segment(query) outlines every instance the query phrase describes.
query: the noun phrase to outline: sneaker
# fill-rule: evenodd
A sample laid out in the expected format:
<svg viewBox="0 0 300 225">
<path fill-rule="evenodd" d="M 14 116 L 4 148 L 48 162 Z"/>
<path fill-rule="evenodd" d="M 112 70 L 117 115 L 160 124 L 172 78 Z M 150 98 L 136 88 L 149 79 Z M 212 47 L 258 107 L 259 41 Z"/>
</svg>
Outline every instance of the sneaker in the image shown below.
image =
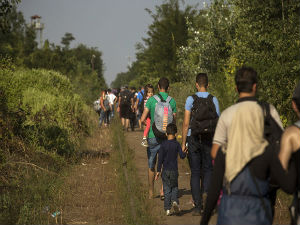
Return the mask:
<svg viewBox="0 0 300 225">
<path fill-rule="evenodd" d="M 196 208 L 196 207 L 193 209 L 192 216 L 201 216 L 202 214 L 201 210 L 199 209 L 201 208 Z"/>
<path fill-rule="evenodd" d="M 148 145 L 147 138 L 143 138 L 141 144 L 142 146 L 147 147 L 148 147 Z"/>
<path fill-rule="evenodd" d="M 171 211 L 170 210 L 166 210 L 166 215 L 169 216 L 171 215 Z"/>
<path fill-rule="evenodd" d="M 180 213 L 180 209 L 176 201 L 173 201 L 172 206 L 174 210 L 175 213 L 178 214 Z"/>
</svg>

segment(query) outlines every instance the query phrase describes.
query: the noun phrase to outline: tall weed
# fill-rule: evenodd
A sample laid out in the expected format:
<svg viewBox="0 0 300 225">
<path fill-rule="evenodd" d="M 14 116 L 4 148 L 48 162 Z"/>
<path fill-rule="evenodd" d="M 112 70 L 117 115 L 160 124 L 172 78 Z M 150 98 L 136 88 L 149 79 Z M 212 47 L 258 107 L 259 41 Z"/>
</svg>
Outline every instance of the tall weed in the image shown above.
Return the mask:
<svg viewBox="0 0 300 225">
<path fill-rule="evenodd" d="M 79 150 L 80 140 L 90 133 L 92 121 L 90 116 L 93 112 L 75 92 L 72 85 L 67 77 L 54 71 L 40 70 L 31 70 L 8 66 L 0 68 L 0 224 L 49 224 L 50 213 L 59 209 L 61 199 L 60 190 L 63 183 L 61 178 L 70 161 Z"/>
</svg>

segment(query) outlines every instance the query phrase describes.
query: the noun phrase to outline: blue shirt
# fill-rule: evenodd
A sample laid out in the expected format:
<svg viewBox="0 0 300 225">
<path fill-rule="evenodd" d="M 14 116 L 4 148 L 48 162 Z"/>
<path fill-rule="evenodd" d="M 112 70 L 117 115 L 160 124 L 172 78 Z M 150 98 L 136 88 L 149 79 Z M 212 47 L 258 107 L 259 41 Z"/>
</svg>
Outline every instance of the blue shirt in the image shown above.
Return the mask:
<svg viewBox="0 0 300 225">
<path fill-rule="evenodd" d="M 138 105 L 140 105 L 143 99 L 144 91 L 144 89 L 142 90 L 139 92 L 138 91 L 137 99 L 139 99 Z"/>
<path fill-rule="evenodd" d="M 186 100 L 185 106 L 185 110 L 187 110 L 191 112 L 191 110 L 193 106 L 193 102 L 194 100 L 192 96 L 189 96 Z M 213 97 L 213 100 L 218 116 L 220 116 L 220 112 L 219 105 L 218 101 L 216 97 Z M 209 94 L 208 92 L 196 92 L 195 94 L 199 97 L 203 98 L 207 98 Z M 191 134 L 191 129 L 189 129 L 188 132 L 187 136 L 190 136 Z"/>
<path fill-rule="evenodd" d="M 157 172 L 161 172 L 162 164 L 163 166 L 163 170 L 174 171 L 178 171 L 178 165 L 177 161 L 178 155 L 179 154 L 182 159 L 186 157 L 186 153 L 183 152 L 180 145 L 176 139 L 171 139 L 173 140 L 167 140 L 162 143 L 160 147 L 158 157 Z"/>
</svg>

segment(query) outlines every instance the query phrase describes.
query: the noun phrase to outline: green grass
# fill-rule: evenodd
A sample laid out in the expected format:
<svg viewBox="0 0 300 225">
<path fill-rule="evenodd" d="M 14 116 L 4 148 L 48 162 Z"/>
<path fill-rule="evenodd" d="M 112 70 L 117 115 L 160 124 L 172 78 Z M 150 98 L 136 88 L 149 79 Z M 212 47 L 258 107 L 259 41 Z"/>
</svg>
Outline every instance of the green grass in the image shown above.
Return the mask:
<svg viewBox="0 0 300 225">
<path fill-rule="evenodd" d="M 112 155 L 112 161 L 116 169 L 117 175 L 117 188 L 120 200 L 121 205 L 123 206 L 123 210 L 125 217 L 125 224 L 157 224 L 156 218 L 151 215 L 151 209 L 149 204 L 147 201 L 147 195 L 146 190 L 143 189 L 141 184 L 138 178 L 135 166 L 134 160 L 134 153 L 128 146 L 125 139 L 124 133 L 120 132 L 122 128 L 119 120 L 115 120 L 111 127 L 111 133 L 113 144 L 113 148 L 115 152 Z"/>
</svg>

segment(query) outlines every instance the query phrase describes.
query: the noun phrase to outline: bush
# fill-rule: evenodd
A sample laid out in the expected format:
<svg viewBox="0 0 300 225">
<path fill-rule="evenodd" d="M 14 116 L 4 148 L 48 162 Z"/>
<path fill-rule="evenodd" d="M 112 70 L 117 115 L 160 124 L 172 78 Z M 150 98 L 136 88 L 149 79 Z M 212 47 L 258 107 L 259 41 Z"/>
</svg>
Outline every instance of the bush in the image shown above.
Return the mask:
<svg viewBox="0 0 300 225">
<path fill-rule="evenodd" d="M 54 71 L 38 70 L 30 70 L 23 69 L 12 72 L 5 70 L 0 71 L 0 88 L 5 91 L 7 106 L 7 110 L 13 113 L 22 113 L 22 122 L 20 125 L 22 129 L 22 137 L 32 144 L 41 146 L 50 151 L 55 151 L 62 155 L 66 154 L 69 156 L 73 154 L 75 147 L 79 145 L 80 137 L 84 134 L 88 134 L 90 121 L 88 119 L 91 112 L 78 95 L 74 94 L 73 88 L 68 78 Z"/>
<path fill-rule="evenodd" d="M 92 123 L 90 114 L 94 113 L 74 91 L 73 87 L 68 78 L 58 72 L 43 70 L 32 70 L 17 68 L 10 66 L 10 61 L 6 60 L 8 66 L 0 68 L 0 177 L 0 224 L 47 224 L 49 213 L 58 209 L 61 204 L 60 189 L 62 182 L 61 176 L 68 163 L 79 149 L 80 140 L 90 132 Z"/>
</svg>

